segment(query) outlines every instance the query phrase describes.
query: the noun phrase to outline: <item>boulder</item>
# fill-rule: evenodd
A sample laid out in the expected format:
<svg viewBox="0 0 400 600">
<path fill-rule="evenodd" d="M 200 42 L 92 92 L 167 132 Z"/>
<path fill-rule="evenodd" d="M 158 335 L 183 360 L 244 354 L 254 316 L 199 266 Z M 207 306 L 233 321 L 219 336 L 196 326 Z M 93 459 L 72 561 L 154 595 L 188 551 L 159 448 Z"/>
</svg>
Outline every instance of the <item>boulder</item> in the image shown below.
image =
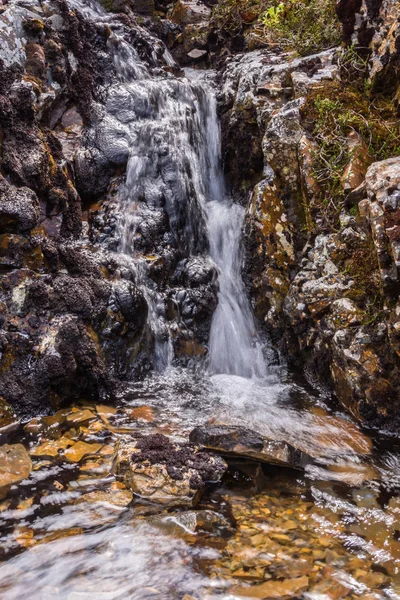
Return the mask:
<svg viewBox="0 0 400 600">
<path fill-rule="evenodd" d="M 117 478 L 123 481 L 128 488 L 141 497 L 164 506 L 193 506 L 197 504 L 208 481 L 219 481 L 227 468 L 225 461 L 219 457 L 213 456 L 190 444 L 180 444 L 174 443 L 161 433 L 147 436 L 134 438 L 128 437 L 120 439 L 116 446 L 113 461 L 113 471 Z"/>
<path fill-rule="evenodd" d="M 211 9 L 202 2 L 198 0 L 178 0 L 174 5 L 170 18 L 170 20 L 182 26 L 203 22 L 208 20 L 211 16 Z"/>
<path fill-rule="evenodd" d="M 7 233 L 26 232 L 32 229 L 38 224 L 39 218 L 39 203 L 36 194 L 30 189 L 25 187 L 17 188 L 8 184 L 2 179 L 0 182 L 0 232 Z"/>
<path fill-rule="evenodd" d="M 371 228 L 380 268 L 382 284 L 388 291 L 392 290 L 397 296 L 400 289 L 399 275 L 400 261 L 400 157 L 396 157 L 374 163 L 367 170 L 365 178 L 367 199 L 359 203 L 360 213 L 368 219 Z"/>
<path fill-rule="evenodd" d="M 191 433 L 189 438 L 191 442 L 201 447 L 230 456 L 238 456 L 253 459 L 265 463 L 297 469 L 300 469 L 312 461 L 311 457 L 290 445 L 286 442 L 269 439 L 249 429 L 222 425 L 207 425 L 200 427 L 196 427 Z"/>
<path fill-rule="evenodd" d="M 0 447 L 0 498 L 4 496 L 9 488 L 11 486 L 18 483 L 29 476 L 32 469 L 32 464 L 28 452 L 22 444 L 16 444 L 10 445 L 6 444 Z"/>
</svg>

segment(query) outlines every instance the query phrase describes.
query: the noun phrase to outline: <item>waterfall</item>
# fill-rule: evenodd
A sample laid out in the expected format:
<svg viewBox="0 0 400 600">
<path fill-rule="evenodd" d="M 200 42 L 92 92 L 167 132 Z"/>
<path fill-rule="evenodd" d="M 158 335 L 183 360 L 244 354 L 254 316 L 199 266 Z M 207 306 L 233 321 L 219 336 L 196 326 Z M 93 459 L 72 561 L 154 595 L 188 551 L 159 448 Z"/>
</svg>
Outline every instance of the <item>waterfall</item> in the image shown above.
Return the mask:
<svg viewBox="0 0 400 600">
<path fill-rule="evenodd" d="M 173 362 L 173 350 L 169 323 L 166 315 L 165 294 L 148 274 L 153 258 L 177 249 L 182 257 L 207 256 L 215 263 L 219 276 L 218 305 L 212 320 L 209 344 L 209 368 L 211 372 L 238 375 L 245 377 L 262 377 L 266 372 L 250 304 L 245 293 L 242 277 L 241 232 L 245 210 L 233 201 L 227 193 L 221 161 L 221 139 L 216 100 L 210 73 L 188 69 L 183 77 L 146 66 L 135 49 L 123 39 L 117 25 L 113 24 L 108 44 L 119 81 L 111 85 L 107 93 L 105 122 L 116 123 L 109 144 L 129 148 L 125 180 L 118 190 L 119 216 L 117 230 L 119 261 L 135 273 L 135 279 L 145 295 L 148 306 L 148 323 L 154 342 L 154 365 L 157 371 L 164 371 Z M 94 19 L 107 21 L 107 16 L 99 5 L 90 0 L 83 6 L 81 0 L 70 0 L 72 5 L 78 6 Z M 159 54 L 170 68 L 173 58 L 162 48 Z M 166 221 L 167 225 L 161 243 L 159 233 Z"/>
<path fill-rule="evenodd" d="M 230 198 L 226 189 L 221 157 L 221 137 L 215 96 L 212 88 L 205 86 L 207 93 L 207 111 L 205 139 L 210 158 L 207 176 L 210 193 L 205 207 L 210 256 L 218 268 L 219 276 L 219 284 L 218 305 L 212 320 L 209 344 L 209 365 L 211 372 L 221 374 L 231 374 L 246 377 L 262 377 L 266 375 L 266 367 L 250 305 L 246 295 L 241 274 L 242 267 L 241 236 L 245 209 Z M 201 72 L 188 71 L 189 75 L 201 78 Z"/>
<path fill-rule="evenodd" d="M 210 243 L 210 255 L 219 268 L 219 288 L 218 305 L 213 317 L 211 328 L 209 346 L 210 368 L 213 372 L 238 375 L 249 378 L 253 376 L 262 378 L 266 373 L 266 368 L 251 309 L 245 292 L 241 275 L 242 258 L 240 249 L 241 232 L 245 209 L 228 199 L 210 202 L 208 206 L 208 223 Z"/>
</svg>

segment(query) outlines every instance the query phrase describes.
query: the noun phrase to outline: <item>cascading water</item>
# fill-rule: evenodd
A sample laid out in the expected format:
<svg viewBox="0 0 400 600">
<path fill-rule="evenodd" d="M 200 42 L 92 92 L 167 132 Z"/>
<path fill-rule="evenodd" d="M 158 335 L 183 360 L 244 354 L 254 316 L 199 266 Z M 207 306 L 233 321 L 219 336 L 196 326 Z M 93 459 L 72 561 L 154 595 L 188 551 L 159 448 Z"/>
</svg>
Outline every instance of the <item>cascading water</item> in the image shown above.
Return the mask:
<svg viewBox="0 0 400 600">
<path fill-rule="evenodd" d="M 154 341 L 154 367 L 161 372 L 173 362 L 173 351 L 169 326 L 165 316 L 165 299 L 149 275 L 151 260 L 141 247 L 139 240 L 147 221 L 162 221 L 166 213 L 174 243 L 186 257 L 208 254 L 217 267 L 219 288 L 218 305 L 212 320 L 209 341 L 209 368 L 212 373 L 262 377 L 266 374 L 265 363 L 257 337 L 255 324 L 241 277 L 242 264 L 240 242 L 244 210 L 229 198 L 225 184 L 221 158 L 221 139 L 215 94 L 208 73 L 190 69 L 186 69 L 186 77 L 177 78 L 164 72 L 157 76 L 150 72 L 133 47 L 127 43 L 114 26 L 107 43 L 120 82 L 111 86 L 108 92 L 106 119 L 114 119 L 119 125 L 119 137 L 130 147 L 125 181 L 118 191 L 118 202 L 121 208 L 117 233 L 119 249 L 134 270 L 136 282 L 144 293 L 149 308 L 148 321 Z M 94 1 L 84 6 L 87 15 L 97 19 L 107 19 Z M 167 50 L 163 50 L 163 59 L 169 66 L 174 62 Z M 72 4 L 79 8 L 80 0 L 71 0 Z"/>
<path fill-rule="evenodd" d="M 152 77 L 135 52 L 129 54 L 129 47 L 120 39 L 111 37 L 108 45 L 115 50 L 114 61 L 121 83 L 110 90 L 107 105 L 108 113 L 125 126 L 129 139 L 130 149 L 125 182 L 121 187 L 118 195 L 122 217 L 119 222 L 118 231 L 121 253 L 133 258 L 137 282 L 144 291 L 149 308 L 149 325 L 155 341 L 154 362 L 156 369 L 161 371 L 170 365 L 173 358 L 172 344 L 166 319 L 164 299 L 149 276 L 149 260 L 137 246 L 138 230 L 144 219 L 161 218 L 165 211 L 174 240 L 187 257 L 208 253 L 219 271 L 219 285 L 218 306 L 212 321 L 210 337 L 209 365 L 212 372 L 233 374 L 247 377 L 265 375 L 264 359 L 256 339 L 255 325 L 241 279 L 240 237 L 244 211 L 227 196 L 222 168 L 220 150 L 220 135 L 215 96 L 207 78 L 192 70 L 187 71 L 188 78 Z"/>
<path fill-rule="evenodd" d="M 104 91 L 105 103 L 94 107 L 98 135 L 105 138 L 119 167 L 127 164 L 126 177 L 116 177 L 117 244 L 105 242 L 101 249 L 115 253 L 112 277 L 134 281 L 142 288 L 149 306 L 149 325 L 154 343 L 156 373 L 126 385 L 118 407 L 92 403 L 62 409 L 55 416 L 34 419 L 13 434 L 31 454 L 34 467 L 28 478 L 4 491 L 0 504 L 0 586 L 6 599 L 129 600 L 200 598 L 207 600 L 228 600 L 249 595 L 246 584 L 254 585 L 255 595 L 290 595 L 304 589 L 306 598 L 342 597 L 397 599 L 400 546 L 398 540 L 399 454 L 389 454 L 381 464 L 374 464 L 367 441 L 354 425 L 323 410 L 324 396 L 296 386 L 282 370 L 266 367 L 241 276 L 241 232 L 245 210 L 227 195 L 221 163 L 220 135 L 215 96 L 205 73 L 187 71 L 187 78 L 174 76 L 158 69 L 157 60 L 173 67 L 173 61 L 161 43 L 151 48 L 155 66 L 152 71 L 140 58 L 137 50 L 120 35 L 118 21 L 107 15 L 94 0 L 67 0 L 89 18 L 107 24 L 108 46 L 118 75 Z M 265 466 L 268 479 L 264 485 L 260 466 L 231 462 L 231 474 L 219 488 L 207 489 L 204 505 L 171 510 L 134 497 L 110 475 L 112 452 L 120 436 L 162 433 L 186 441 L 193 427 L 210 423 L 241 427 L 273 440 L 283 441 L 321 459 L 304 473 L 281 469 L 277 476 Z M 172 361 L 172 317 L 165 312 L 167 294 L 185 295 L 180 283 L 160 281 L 151 273 L 152 253 L 170 260 L 169 280 L 193 258 L 191 266 L 213 261 L 219 282 L 218 304 L 210 324 L 208 369 L 168 368 Z M 350 481 L 354 487 L 342 490 L 336 482 Z M 396 493 L 385 507 L 385 496 L 393 487 Z M 384 487 L 380 491 L 377 470 L 381 473 Z"/>
</svg>

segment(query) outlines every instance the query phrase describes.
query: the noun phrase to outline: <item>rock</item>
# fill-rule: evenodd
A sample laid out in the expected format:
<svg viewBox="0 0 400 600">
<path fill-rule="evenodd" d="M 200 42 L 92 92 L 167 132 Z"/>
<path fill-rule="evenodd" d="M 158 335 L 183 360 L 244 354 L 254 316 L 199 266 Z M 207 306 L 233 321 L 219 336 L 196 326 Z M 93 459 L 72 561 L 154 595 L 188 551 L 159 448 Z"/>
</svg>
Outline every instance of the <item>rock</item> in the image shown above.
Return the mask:
<svg viewBox="0 0 400 600">
<path fill-rule="evenodd" d="M 386 89 L 395 98 L 398 87 L 396 84 L 398 72 L 398 50 L 400 35 L 400 25 L 398 19 L 398 4 L 396 0 L 388 0 L 384 2 L 375 2 L 369 5 L 364 2 L 356 3 L 339 0 L 336 7 L 338 17 L 342 23 L 344 40 L 348 44 L 352 44 L 369 51 L 369 60 L 368 64 L 370 79 L 374 89 Z"/>
<path fill-rule="evenodd" d="M 92 455 L 97 453 L 102 448 L 102 444 L 95 444 L 97 443 L 90 444 L 80 441 L 70 447 L 65 450 L 64 454 L 67 459 L 72 462 L 80 462 L 84 457 Z"/>
<path fill-rule="evenodd" d="M 255 186 L 247 212 L 245 232 L 249 259 L 247 262 L 248 274 L 251 278 L 253 287 L 253 294 L 256 294 L 256 314 L 262 318 L 269 313 L 274 321 L 282 308 L 283 302 L 290 286 L 290 274 L 293 267 L 295 256 L 292 227 L 289 223 L 287 214 L 280 195 L 279 184 L 274 177 L 270 179 L 265 179 Z"/>
<path fill-rule="evenodd" d="M 284 441 L 277 441 L 266 438 L 251 430 L 239 427 L 233 427 L 221 425 L 207 425 L 209 426 L 197 427 L 190 433 L 189 438 L 191 442 L 201 447 L 221 453 L 227 456 L 239 456 L 249 458 L 269 464 L 278 465 L 290 468 L 301 469 L 307 464 L 311 462 L 311 458 Z"/>
<path fill-rule="evenodd" d="M 37 196 L 33 191 L 26 187 L 16 188 L 6 183 L 4 179 L 0 181 L 0 232 L 26 232 L 32 229 L 37 225 L 39 218 L 39 202 Z"/>
<path fill-rule="evenodd" d="M 211 15 L 211 9 L 199 0 L 177 0 L 174 5 L 170 17 L 171 21 L 180 25 L 187 25 L 199 23 L 208 20 Z"/>
<path fill-rule="evenodd" d="M 400 263 L 400 156 L 372 164 L 368 169 L 365 178 L 367 200 L 362 202 L 362 210 L 369 220 L 377 252 L 383 287 L 393 289 L 393 293 L 397 294 L 400 289 L 399 271 Z"/>
<path fill-rule="evenodd" d="M 354 131 L 351 131 L 348 137 L 348 147 L 350 156 L 350 160 L 345 168 L 341 177 L 341 183 L 345 191 L 349 193 L 359 187 L 363 182 L 368 168 L 373 161 L 373 160 L 369 153 L 368 148 L 361 135 Z"/>
<path fill-rule="evenodd" d="M 307 589 L 309 585 L 309 578 L 305 576 L 297 578 L 280 581 L 268 581 L 264 583 L 247 588 L 243 587 L 236 587 L 231 590 L 233 594 L 241 597 L 254 598 L 265 600 L 276 598 L 283 598 L 281 599 L 296 597 Z"/>
<path fill-rule="evenodd" d="M 32 42 L 28 42 L 25 49 L 27 58 L 26 65 L 26 70 L 28 74 L 38 78 L 43 79 L 45 75 L 46 65 L 45 55 L 44 50 L 42 46 L 36 43 Z"/>
<path fill-rule="evenodd" d="M 113 473 L 130 489 L 136 494 L 155 503 L 167 506 L 193 506 L 198 502 L 207 481 L 219 481 L 226 470 L 226 464 L 221 458 L 213 456 L 189 444 L 180 445 L 172 443 L 165 435 L 155 434 L 135 439 L 126 437 L 119 440 L 116 447 L 113 460 Z"/>
<path fill-rule="evenodd" d="M 192 50 L 186 55 L 194 62 L 199 62 L 206 59 L 208 53 L 207 50 L 203 50 L 196 48 Z"/>
<path fill-rule="evenodd" d="M 215 535 L 216 530 L 225 532 L 231 532 L 232 528 L 228 520 L 222 515 L 211 510 L 200 510 L 192 511 L 184 510 L 186 511 L 176 513 L 170 512 L 166 515 L 158 515 L 150 520 L 151 524 L 155 524 L 170 534 L 179 535 L 190 533 L 194 534 L 201 532 L 214 533 Z"/>
<path fill-rule="evenodd" d="M 46 458 L 54 458 L 60 455 L 64 451 L 70 447 L 74 445 L 74 441 L 69 438 L 63 436 L 57 440 L 50 440 L 32 448 L 30 452 L 31 456 L 35 457 Z"/>
<path fill-rule="evenodd" d="M 154 409 L 150 406 L 143 405 L 143 406 L 136 407 L 129 411 L 129 414 L 130 418 L 135 419 L 143 420 L 149 422 L 153 422 L 154 420 L 155 415 L 154 413 Z"/>
<path fill-rule="evenodd" d="M 6 494 L 9 487 L 25 479 L 30 475 L 32 468 L 31 460 L 27 451 L 22 444 L 16 444 L 10 445 L 7 444 L 0 446 L 0 497 Z"/>
<path fill-rule="evenodd" d="M 81 410 L 77 409 L 72 411 L 70 414 L 66 416 L 66 422 L 73 425 L 82 424 L 86 422 L 95 418 L 95 414 L 88 409 Z"/>
<path fill-rule="evenodd" d="M 112 489 L 108 490 L 95 490 L 82 495 L 79 499 L 77 503 L 86 502 L 95 504 L 99 503 L 118 508 L 126 508 L 131 502 L 133 498 L 132 492 L 126 489 Z"/>
</svg>

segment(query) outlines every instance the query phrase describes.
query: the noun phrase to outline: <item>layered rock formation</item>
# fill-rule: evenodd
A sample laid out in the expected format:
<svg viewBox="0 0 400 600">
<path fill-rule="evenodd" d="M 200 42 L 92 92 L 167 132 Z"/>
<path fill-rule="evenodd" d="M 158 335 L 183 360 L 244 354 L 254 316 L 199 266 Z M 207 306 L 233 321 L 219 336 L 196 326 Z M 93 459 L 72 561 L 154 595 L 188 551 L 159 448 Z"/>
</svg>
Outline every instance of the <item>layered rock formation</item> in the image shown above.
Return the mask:
<svg viewBox="0 0 400 600">
<path fill-rule="evenodd" d="M 95 118 L 95 107 L 104 103 L 107 88 L 117 77 L 108 41 L 115 39 L 109 25 L 94 22 L 68 7 L 65 2 L 50 2 L 45 5 L 10 3 L 0 13 L 1 61 L 0 131 L 1 147 L 0 216 L 0 260 L 2 268 L 0 394 L 23 414 L 56 406 L 61 400 L 80 397 L 112 397 L 115 387 L 111 380 L 128 369 L 129 355 L 138 346 L 146 320 L 147 304 L 130 275 L 125 281 L 114 277 L 115 265 L 110 257 L 95 250 L 88 237 L 86 203 L 104 192 L 112 175 L 121 166 L 107 141 L 88 148 L 87 133 Z M 117 16 L 110 26 L 130 43 L 134 30 Z M 141 47 L 144 57 L 150 41 L 143 30 Z"/>
<path fill-rule="evenodd" d="M 399 53 L 395 2 L 383 3 L 372 15 L 370 6 L 354 10 L 353 4 L 344 2 L 338 6 L 346 39 L 361 44 L 368 32 L 369 72 L 363 50 L 335 50 L 299 59 L 268 51 L 253 52 L 228 59 L 223 77 L 224 106 L 225 157 L 232 184 L 245 203 L 250 193 L 246 223 L 247 264 L 246 271 L 257 314 L 271 336 L 293 364 L 309 370 L 323 382 L 329 382 L 339 400 L 364 422 L 375 426 L 396 427 L 400 366 L 396 335 L 398 310 L 399 278 L 397 256 L 397 199 L 400 187 L 400 159 L 390 153 L 399 154 L 399 129 L 395 114 Z M 383 106 L 378 115 L 370 108 L 367 99 Z M 354 69 L 364 69 L 364 83 L 359 83 Z M 386 130 L 378 134 L 378 121 Z M 251 192 L 254 179 L 260 180 Z M 242 142 L 246 149 L 242 160 Z"/>
</svg>

